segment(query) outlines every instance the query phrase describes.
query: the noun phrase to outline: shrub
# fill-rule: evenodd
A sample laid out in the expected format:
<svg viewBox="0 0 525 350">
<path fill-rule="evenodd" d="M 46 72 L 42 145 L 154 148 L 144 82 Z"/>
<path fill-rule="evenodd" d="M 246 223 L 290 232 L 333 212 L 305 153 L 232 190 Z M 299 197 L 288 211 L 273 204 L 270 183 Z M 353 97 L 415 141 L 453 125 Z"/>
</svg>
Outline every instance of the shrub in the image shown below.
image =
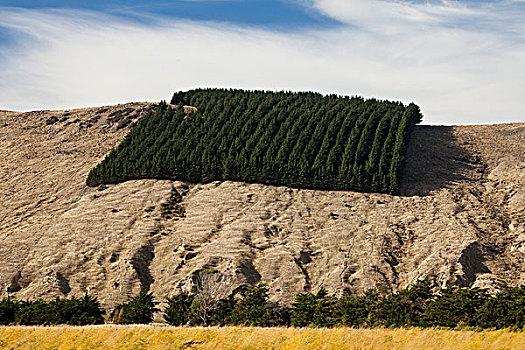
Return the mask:
<svg viewBox="0 0 525 350">
<path fill-rule="evenodd" d="M 16 314 L 15 321 L 16 324 L 25 325 L 44 325 L 57 324 L 62 322 L 58 322 L 56 311 L 51 303 L 47 303 L 42 301 L 36 301 L 34 302 L 28 302 L 22 303 L 20 308 Z"/>
<path fill-rule="evenodd" d="M 71 325 L 84 325 L 103 324 L 104 320 L 103 316 L 104 314 L 104 310 L 100 306 L 99 302 L 94 298 L 86 294 L 80 299 L 74 299 L 74 308 L 71 313 L 71 317 L 67 323 Z"/>
<path fill-rule="evenodd" d="M 519 287 L 508 287 L 493 297 L 487 299 L 483 305 L 479 310 L 478 325 L 484 328 L 504 328 L 515 327 L 521 329 L 525 328 L 525 286 Z"/>
</svg>

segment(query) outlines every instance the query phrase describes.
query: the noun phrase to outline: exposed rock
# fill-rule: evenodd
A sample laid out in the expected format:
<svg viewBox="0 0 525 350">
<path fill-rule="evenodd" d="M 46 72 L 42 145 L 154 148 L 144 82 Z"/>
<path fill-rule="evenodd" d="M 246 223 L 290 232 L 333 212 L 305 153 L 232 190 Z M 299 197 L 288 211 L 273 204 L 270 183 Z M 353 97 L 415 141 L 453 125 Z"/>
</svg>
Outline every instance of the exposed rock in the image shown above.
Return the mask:
<svg viewBox="0 0 525 350">
<path fill-rule="evenodd" d="M 88 290 L 108 308 L 125 301 L 142 289 L 151 290 L 160 302 L 166 296 L 191 287 L 199 270 L 216 270 L 233 281 L 234 287 L 261 282 L 268 283 L 273 299 L 288 302 L 296 293 L 324 288 L 338 296 L 345 291 L 360 292 L 373 287 L 386 291 L 404 287 L 418 278 L 429 276 L 443 284 L 472 285 L 497 290 L 505 284 L 525 284 L 525 124 L 449 127 L 417 126 L 411 141 L 401 196 L 338 191 L 317 191 L 230 182 L 199 184 L 152 180 L 139 180 L 113 185 L 102 191 L 85 186 L 86 174 L 122 139 L 131 126 L 153 104 L 129 104 L 120 106 L 62 111 L 43 111 L 26 113 L 0 112 L 0 187 L 0 292 L 22 299 L 80 296 Z M 183 200 L 170 205 L 174 187 Z"/>
</svg>

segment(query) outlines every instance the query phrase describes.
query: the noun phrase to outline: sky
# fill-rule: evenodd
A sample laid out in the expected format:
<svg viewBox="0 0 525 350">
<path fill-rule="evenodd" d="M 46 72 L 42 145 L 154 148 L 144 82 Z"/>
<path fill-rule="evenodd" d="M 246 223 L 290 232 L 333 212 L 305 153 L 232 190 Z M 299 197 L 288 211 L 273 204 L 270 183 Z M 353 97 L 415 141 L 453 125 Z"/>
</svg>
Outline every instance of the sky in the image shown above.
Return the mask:
<svg viewBox="0 0 525 350">
<path fill-rule="evenodd" d="M 129 102 L 169 100 L 175 91 L 201 87 L 224 87 L 273 90 L 314 91 L 413 102 L 421 107 L 425 124 L 484 124 L 525 121 L 525 0 L 492 0 L 468 1 L 436 0 L 188 0 L 159 1 L 0 0 L 0 109 L 23 111 L 41 109 L 58 109 L 106 105 Z"/>
</svg>

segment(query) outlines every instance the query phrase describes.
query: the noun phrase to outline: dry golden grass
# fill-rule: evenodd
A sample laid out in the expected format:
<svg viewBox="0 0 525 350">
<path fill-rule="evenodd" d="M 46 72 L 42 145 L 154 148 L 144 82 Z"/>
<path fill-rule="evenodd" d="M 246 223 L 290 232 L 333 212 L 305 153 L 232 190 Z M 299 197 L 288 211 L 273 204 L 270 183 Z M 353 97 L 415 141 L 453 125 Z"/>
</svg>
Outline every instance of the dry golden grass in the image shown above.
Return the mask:
<svg viewBox="0 0 525 350">
<path fill-rule="evenodd" d="M 58 350 L 75 349 L 101 349 L 105 350 L 138 349 L 252 349 L 427 349 L 491 349 L 525 349 L 525 333 L 502 330 L 477 332 L 473 331 L 458 331 L 431 329 L 353 329 L 347 328 L 325 329 L 265 328 L 228 327 L 224 328 L 184 328 L 137 326 L 133 327 L 109 326 L 95 326 L 93 327 L 0 327 L 0 349 L 54 349 Z"/>
</svg>

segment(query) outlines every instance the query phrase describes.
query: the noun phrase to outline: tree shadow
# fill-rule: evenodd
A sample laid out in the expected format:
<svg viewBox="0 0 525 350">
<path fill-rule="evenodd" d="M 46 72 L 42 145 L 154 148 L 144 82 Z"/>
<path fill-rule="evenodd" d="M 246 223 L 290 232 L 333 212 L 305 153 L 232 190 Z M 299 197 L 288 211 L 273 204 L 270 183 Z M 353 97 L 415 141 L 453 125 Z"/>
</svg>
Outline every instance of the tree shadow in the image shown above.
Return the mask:
<svg viewBox="0 0 525 350">
<path fill-rule="evenodd" d="M 412 196 L 416 195 L 423 196 L 429 195 L 433 191 L 445 188 L 453 188 L 465 182 L 479 182 L 485 168 L 479 157 L 472 154 L 465 145 L 469 143 L 469 139 L 457 139 L 452 126 L 416 126 L 413 132 L 409 143 L 406 162 L 400 192 L 402 196 Z"/>
</svg>

